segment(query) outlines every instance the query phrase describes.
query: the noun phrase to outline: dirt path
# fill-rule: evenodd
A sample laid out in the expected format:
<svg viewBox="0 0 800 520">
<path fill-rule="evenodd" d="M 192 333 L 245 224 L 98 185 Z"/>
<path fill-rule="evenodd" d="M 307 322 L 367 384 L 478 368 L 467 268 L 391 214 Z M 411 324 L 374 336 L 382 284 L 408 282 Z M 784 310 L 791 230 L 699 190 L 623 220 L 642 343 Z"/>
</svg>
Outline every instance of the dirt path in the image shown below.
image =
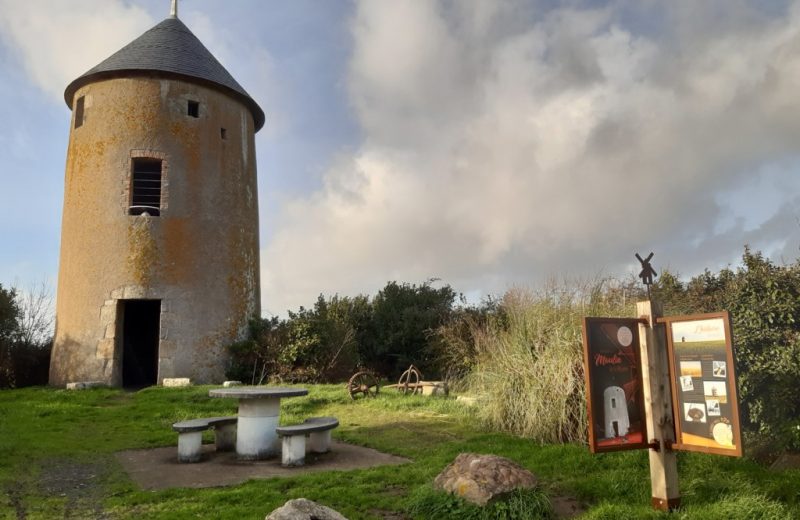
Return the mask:
<svg viewBox="0 0 800 520">
<path fill-rule="evenodd" d="M 103 509 L 103 482 L 108 476 L 107 465 L 99 462 L 83 463 L 65 459 L 49 459 L 40 463 L 38 470 L 38 479 L 27 478 L 5 485 L 3 491 L 8 498 L 8 505 L 15 515 L 17 520 L 23 520 L 41 513 L 36 505 L 25 501 L 27 495 L 43 495 L 55 498 L 64 498 L 63 519 L 84 519 L 88 513 L 94 519 L 109 518 Z"/>
</svg>

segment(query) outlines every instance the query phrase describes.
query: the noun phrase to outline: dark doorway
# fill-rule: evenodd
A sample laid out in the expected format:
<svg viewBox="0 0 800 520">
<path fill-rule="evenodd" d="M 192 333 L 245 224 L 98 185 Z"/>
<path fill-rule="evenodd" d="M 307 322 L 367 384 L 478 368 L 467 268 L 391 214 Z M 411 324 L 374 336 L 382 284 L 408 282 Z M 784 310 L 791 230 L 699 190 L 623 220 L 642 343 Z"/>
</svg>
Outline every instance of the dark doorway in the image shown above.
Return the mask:
<svg viewBox="0 0 800 520">
<path fill-rule="evenodd" d="M 123 319 L 122 336 L 122 347 L 123 351 L 122 364 L 123 388 L 141 388 L 157 384 L 158 352 L 160 321 L 160 300 L 120 300 L 121 314 Z"/>
</svg>

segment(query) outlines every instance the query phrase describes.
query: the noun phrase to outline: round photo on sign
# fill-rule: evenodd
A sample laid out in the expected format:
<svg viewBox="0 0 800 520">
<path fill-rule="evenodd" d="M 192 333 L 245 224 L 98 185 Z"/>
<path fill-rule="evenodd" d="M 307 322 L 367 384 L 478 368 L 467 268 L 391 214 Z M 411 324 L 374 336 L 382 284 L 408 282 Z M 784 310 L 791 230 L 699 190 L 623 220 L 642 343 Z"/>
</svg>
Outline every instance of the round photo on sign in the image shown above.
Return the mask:
<svg viewBox="0 0 800 520">
<path fill-rule="evenodd" d="M 617 338 L 619 342 L 623 347 L 627 347 L 631 345 L 633 339 L 633 335 L 631 330 L 626 326 L 621 326 L 617 332 Z"/>
<path fill-rule="evenodd" d="M 721 445 L 726 446 L 733 446 L 733 434 L 731 426 L 725 422 L 721 421 L 715 424 L 712 428 L 712 435 L 715 441 Z"/>
</svg>

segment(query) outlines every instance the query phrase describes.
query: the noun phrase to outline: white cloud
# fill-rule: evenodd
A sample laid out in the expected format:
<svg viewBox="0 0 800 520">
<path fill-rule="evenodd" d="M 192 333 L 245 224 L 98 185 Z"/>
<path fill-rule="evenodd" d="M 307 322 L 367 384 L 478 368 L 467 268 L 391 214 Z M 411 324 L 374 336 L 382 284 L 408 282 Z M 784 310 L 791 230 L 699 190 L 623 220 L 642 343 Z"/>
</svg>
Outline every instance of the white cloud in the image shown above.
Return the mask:
<svg viewBox="0 0 800 520">
<path fill-rule="evenodd" d="M 685 271 L 674 259 L 696 268 L 736 256 L 747 239 L 790 250 L 780 225 L 792 220 L 772 213 L 759 235 L 733 226 L 717 237 L 714 223 L 725 215 L 714 194 L 737 185 L 762 166 L 800 153 L 800 7 L 771 17 L 744 3 L 718 2 L 689 17 L 692 2 L 662 4 L 663 30 L 649 35 L 625 24 L 619 11 L 637 4 L 616 3 L 601 9 L 559 8 L 545 12 L 519 2 L 423 2 L 359 2 L 352 26 L 354 46 L 349 72 L 350 97 L 365 136 L 361 147 L 329 168 L 319 192 L 286 202 L 279 221 L 266 223 L 277 231 L 262 253 L 264 309 L 275 312 L 310 304 L 318 293 L 374 291 L 388 280 L 419 281 L 436 275 L 463 291 L 497 292 L 509 284 L 562 272 L 589 272 L 627 267 L 634 252 L 655 249 L 662 261 Z M 796 211 L 796 202 L 784 199 L 781 211 Z"/>
<path fill-rule="evenodd" d="M 14 51 L 31 82 L 46 93 L 53 100 L 62 101 L 64 90 L 69 83 L 135 39 L 159 21 L 150 16 L 144 7 L 124 0 L 77 0 L 63 1 L 41 0 L 0 0 L 0 41 Z M 256 40 L 253 34 L 237 34 L 213 22 L 213 14 L 182 8 L 181 19 L 240 83 L 250 88 L 252 95 L 258 100 L 269 97 L 274 91 L 273 58 Z"/>
<path fill-rule="evenodd" d="M 64 89 L 68 83 L 121 48 L 153 25 L 153 20 L 142 8 L 122 0 L 72 0 L 68 2 L 47 0 L 0 0 L 0 37 L 6 46 L 18 52 L 20 62 L 34 84 L 48 94 L 52 100 L 62 100 Z"/>
</svg>

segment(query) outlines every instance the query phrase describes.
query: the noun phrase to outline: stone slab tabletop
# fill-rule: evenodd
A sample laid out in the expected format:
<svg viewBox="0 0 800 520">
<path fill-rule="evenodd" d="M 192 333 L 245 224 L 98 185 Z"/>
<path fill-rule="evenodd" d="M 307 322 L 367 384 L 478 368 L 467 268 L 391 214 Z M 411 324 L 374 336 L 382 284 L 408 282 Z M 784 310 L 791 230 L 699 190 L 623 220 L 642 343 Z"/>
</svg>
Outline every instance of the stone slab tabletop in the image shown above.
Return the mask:
<svg viewBox="0 0 800 520">
<path fill-rule="evenodd" d="M 275 398 L 292 397 L 308 395 L 308 390 L 303 388 L 271 387 L 231 387 L 229 388 L 213 389 L 209 391 L 209 397 L 220 397 L 244 399 L 256 399 Z"/>
</svg>

